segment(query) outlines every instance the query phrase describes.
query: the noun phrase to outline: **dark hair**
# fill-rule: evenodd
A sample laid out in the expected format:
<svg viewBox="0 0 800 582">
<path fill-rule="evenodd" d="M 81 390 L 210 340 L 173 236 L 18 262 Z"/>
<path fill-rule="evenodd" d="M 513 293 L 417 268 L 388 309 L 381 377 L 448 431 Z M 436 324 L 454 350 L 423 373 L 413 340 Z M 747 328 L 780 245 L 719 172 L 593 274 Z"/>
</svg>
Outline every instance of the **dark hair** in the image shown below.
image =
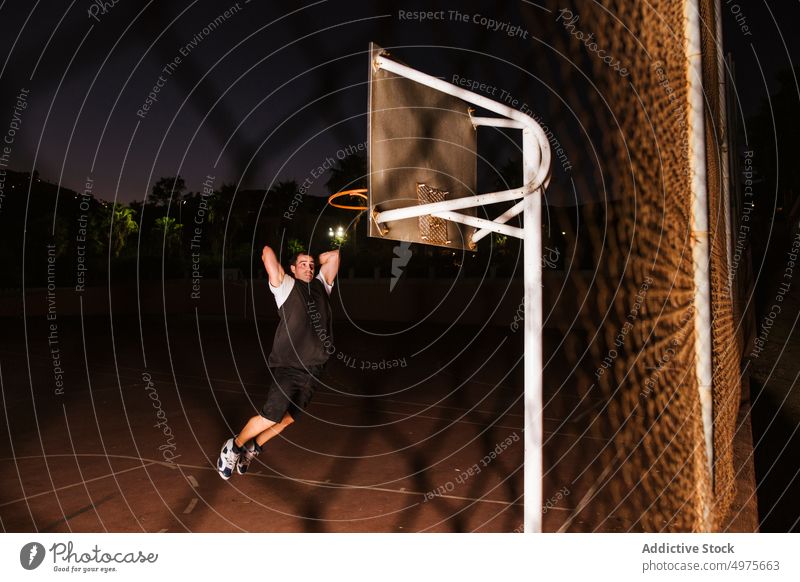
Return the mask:
<svg viewBox="0 0 800 582">
<path fill-rule="evenodd" d="M 296 252 L 298 253 L 293 253 L 289 258 L 289 265 L 292 266 L 296 266 L 297 260 L 298 260 L 300 256 L 309 256 L 313 257 L 310 253 L 306 252 Z"/>
</svg>

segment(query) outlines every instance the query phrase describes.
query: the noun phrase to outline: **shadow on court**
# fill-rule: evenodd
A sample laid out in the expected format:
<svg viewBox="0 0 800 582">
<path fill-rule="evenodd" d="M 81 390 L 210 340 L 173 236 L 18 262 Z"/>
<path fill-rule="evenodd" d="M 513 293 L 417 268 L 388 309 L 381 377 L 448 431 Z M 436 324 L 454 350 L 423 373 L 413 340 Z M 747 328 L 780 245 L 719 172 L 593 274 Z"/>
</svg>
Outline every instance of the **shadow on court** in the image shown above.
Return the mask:
<svg viewBox="0 0 800 582">
<path fill-rule="evenodd" d="M 335 351 L 326 369 L 324 379 L 305 415 L 281 436 L 271 441 L 246 475 L 222 481 L 214 468 L 220 445 L 261 407 L 269 379 L 266 364 L 275 321 L 196 319 L 185 315 L 165 318 L 60 318 L 55 345 L 47 319 L 5 319 L 0 346 L 3 408 L 1 439 L 0 515 L 4 531 L 193 532 L 504 532 L 521 531 L 523 518 L 523 368 L 522 335 L 501 327 L 418 325 L 411 330 L 394 324 L 336 322 Z M 544 530 L 556 531 L 570 519 L 569 531 L 628 530 L 636 520 L 591 516 L 591 505 L 578 516 L 572 512 L 601 476 L 604 439 L 588 427 L 598 402 L 587 396 L 580 375 L 565 367 L 558 350 L 573 349 L 556 333 L 547 333 L 545 351 Z M 56 392 L 59 368 L 64 392 Z"/>
</svg>

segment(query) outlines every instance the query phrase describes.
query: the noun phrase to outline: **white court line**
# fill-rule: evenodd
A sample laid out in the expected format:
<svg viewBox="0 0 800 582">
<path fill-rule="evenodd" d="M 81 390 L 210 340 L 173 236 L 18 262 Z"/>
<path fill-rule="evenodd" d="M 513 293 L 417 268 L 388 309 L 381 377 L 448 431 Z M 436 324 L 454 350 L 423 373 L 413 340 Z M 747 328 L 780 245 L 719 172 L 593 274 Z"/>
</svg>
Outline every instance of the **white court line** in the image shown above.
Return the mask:
<svg viewBox="0 0 800 582">
<path fill-rule="evenodd" d="M 398 416 L 412 416 L 416 418 L 421 418 L 440 421 L 445 420 L 449 420 L 456 424 L 470 424 L 480 426 L 486 426 L 487 422 L 478 422 L 466 420 L 454 420 L 445 418 L 419 414 L 398 412 L 383 410 L 386 414 L 390 414 Z M 439 405 L 428 405 L 419 403 L 403 402 L 403 404 L 414 405 L 426 408 L 448 408 L 472 412 L 478 412 L 486 414 L 493 414 L 488 411 L 466 409 L 462 408 Z M 577 435 L 555 431 L 543 431 L 547 435 L 555 435 L 579 438 L 606 442 L 608 440 L 596 437 Z M 347 408 L 348 405 L 323 402 L 318 399 L 313 402 L 318 405 L 332 407 Z M 494 424 L 493 427 L 498 428 L 519 431 L 523 429 L 520 427 Z M 241 390 L 224 389 L 218 388 L 215 392 L 223 392 L 241 394 Z M 110 390 L 118 391 L 117 386 L 105 389 L 95 389 L 94 392 L 98 392 Z M 564 419 L 545 418 L 545 420 L 560 422 Z M 336 396 L 336 393 L 322 393 L 327 396 Z M 502 416 L 520 416 L 511 413 L 507 413 Z"/>
<path fill-rule="evenodd" d="M 496 411 L 491 411 L 479 409 L 452 406 L 437 404 L 407 401 L 385 398 L 380 398 L 379 402 L 387 402 L 424 408 L 438 408 L 454 410 L 471 413 L 478 413 L 490 415 L 496 414 Z M 339 398 L 356 398 L 360 395 L 352 395 L 340 394 L 335 392 L 321 391 L 317 396 L 331 396 Z M 516 417 L 523 418 L 525 415 L 511 412 L 504 412 L 501 417 Z M 544 416 L 544 420 L 555 422 L 563 422 L 570 418 L 559 418 Z M 232 392 L 241 393 L 241 391 L 234 391 L 223 389 L 218 389 L 218 391 Z"/>
<path fill-rule="evenodd" d="M 465 420 L 457 420 L 440 417 L 419 414 L 411 413 L 396 412 L 388 410 L 377 410 L 370 413 L 377 412 L 394 415 L 408 417 L 409 419 L 416 418 L 421 418 L 433 420 L 440 420 L 449 421 L 455 424 L 472 424 L 480 426 L 485 426 L 489 423 L 483 422 L 484 423 Z M 344 405 L 322 402 L 318 401 L 314 401 L 313 404 L 318 405 L 332 407 L 349 408 Z M 514 430 L 523 430 L 518 427 L 512 427 L 494 424 L 493 427 Z"/>
<path fill-rule="evenodd" d="M 144 465 L 133 467 L 86 480 L 74 483 L 57 488 L 38 493 L 0 504 L 0 508 L 38 497 L 53 494 L 66 489 L 105 479 L 128 472 L 144 468 L 156 463 L 151 462 Z M 79 456 L 87 456 L 85 455 L 47 455 L 50 456 L 66 456 L 70 457 Z M 21 457 L 18 459 L 27 458 L 43 458 L 40 456 L 38 457 Z M 1 459 L 4 461 L 9 459 Z"/>
<path fill-rule="evenodd" d="M 312 485 L 335 489 L 356 490 L 367 490 L 417 496 L 425 496 L 425 493 L 404 489 L 406 488 L 394 489 L 381 487 L 352 485 L 336 483 L 331 483 L 328 479 L 324 482 L 315 480 L 297 479 L 255 472 L 254 476 L 298 482 L 303 484 Z M 519 506 L 524 506 L 524 502 L 509 502 L 482 498 L 478 498 L 450 495 L 435 495 L 434 498 L 443 498 L 464 501 L 487 503 L 510 506 L 514 505 Z M 570 511 L 570 509 L 553 507 L 549 510 Z"/>
<path fill-rule="evenodd" d="M 397 412 L 386 410 L 380 410 L 376 412 L 381 412 L 386 414 L 409 417 L 409 419 L 414 418 L 418 418 L 442 421 L 449 421 L 454 424 L 469 424 L 483 427 L 487 426 L 488 422 L 480 422 L 465 420 L 458 420 L 419 414 L 413 414 Z M 595 440 L 603 442 L 610 442 L 606 439 L 584 435 L 579 435 L 555 431 L 548 431 L 546 430 L 542 432 L 546 435 L 556 435 L 576 438 L 580 439 Z M 522 431 L 524 428 L 497 424 L 492 424 L 492 428 L 499 428 L 517 431 Z M 343 405 L 314 401 L 316 405 L 335 407 L 343 407 Z"/>
<path fill-rule="evenodd" d="M 244 382 L 211 377 L 207 378 L 175 373 L 175 378 L 186 378 L 224 384 L 236 384 L 246 387 L 256 387 L 266 390 L 266 384 L 258 382 Z M 472 409 L 436 404 L 430 404 L 390 399 L 383 399 L 383 401 L 425 408 L 442 408 L 488 414 L 492 414 L 495 412 L 479 409 Z M 477 380 L 468 380 L 466 384 L 474 383 L 498 388 L 513 389 L 505 385 L 497 385 Z M 357 397 L 359 395 L 345 395 L 334 392 L 321 392 L 320 395 L 347 398 Z M 236 390 L 219 388 L 214 391 L 241 394 L 242 390 Z M 171 373 L 153 370 L 149 370 L 152 375 L 159 374 L 172 377 Z M 113 371 L 105 372 L 98 370 L 93 370 L 98 375 L 115 375 Z M 523 417 L 524 415 L 516 413 L 507 412 L 502 416 L 514 416 Z M 544 419 L 556 422 L 561 422 L 565 419 L 546 417 Z M 139 383 L 124 384 L 122 388 L 139 386 Z M 106 390 L 118 390 L 117 386 L 105 389 L 96 389 L 95 392 Z M 196 389 L 205 390 L 205 384 L 201 383 Z M 0 353 L 16 354 L 5 350 L 0 350 Z M 47 356 L 36 356 L 42 358 Z"/>
<path fill-rule="evenodd" d="M 496 412 L 477 409 L 471 409 L 460 407 L 437 404 L 430 404 L 392 399 L 382 399 L 382 401 L 387 402 L 405 405 L 432 408 L 441 408 L 462 411 L 473 412 L 487 414 L 494 414 Z M 502 415 L 505 416 L 513 416 L 522 418 L 525 415 L 511 412 L 507 412 Z M 557 419 L 549 418 L 545 417 L 545 420 L 561 420 Z"/>
<path fill-rule="evenodd" d="M 294 478 L 277 475 L 270 475 L 259 472 L 249 472 L 248 475 L 264 478 L 281 480 L 332 489 L 361 490 L 367 490 L 409 495 L 424 496 L 424 493 L 414 491 L 393 489 L 367 485 L 355 485 Z M 458 500 L 506 505 L 524 505 L 520 502 L 508 502 L 478 498 L 442 495 L 436 496 Z M 187 464 L 171 463 L 170 465 L 176 466 L 182 469 L 191 469 L 216 472 L 216 468 L 207 466 L 200 466 Z M 3 504 L 0 507 L 28 499 L 52 493 L 56 491 L 80 485 L 80 482 L 62 487 L 56 490 L 43 492 L 32 496 Z M 145 465 L 134 467 L 120 471 L 113 474 L 119 474 L 152 465 L 165 465 L 169 464 L 151 460 Z M 97 454 L 80 454 L 78 455 L 47 455 L 52 457 L 59 456 L 67 457 L 84 456 L 105 457 L 105 455 Z M 117 455 L 109 455 L 110 459 L 115 457 L 146 461 L 136 457 Z M 42 456 L 19 457 L 19 459 L 33 459 L 43 458 Z M 109 475 L 92 479 L 86 482 L 107 478 Z M 12 460 L 4 457 L 0 462 Z"/>
<path fill-rule="evenodd" d="M 252 474 L 259 477 L 291 481 L 307 485 L 316 486 L 333 489 L 354 490 L 366 490 L 424 497 L 426 493 L 403 489 L 402 490 L 366 485 L 353 485 L 313 480 L 292 478 L 256 472 Z M 438 495 L 435 497 L 466 501 L 488 503 L 508 506 L 513 505 L 523 506 L 522 502 L 508 502 L 481 498 L 477 498 L 449 495 Z"/>
<path fill-rule="evenodd" d="M 422 403 L 404 402 L 386 398 L 386 401 L 427 408 L 445 408 L 470 412 L 476 412 L 486 414 L 494 414 L 490 411 L 475 409 L 468 409 L 435 404 L 431 405 Z M 605 439 L 584 435 L 577 435 L 555 431 L 544 431 L 544 435 L 556 435 L 605 442 L 609 442 Z M 245 386 L 258 386 L 263 388 L 262 384 L 242 382 L 217 378 L 208 378 L 209 381 L 221 383 L 233 383 Z M 464 420 L 452 421 L 453 422 L 481 426 L 486 426 L 486 423 Z M 436 420 L 449 420 L 444 418 L 418 414 L 413 414 L 414 417 Z M 334 392 L 321 392 L 320 395 L 343 398 L 352 396 L 340 395 Z M 519 431 L 523 428 L 502 425 L 492 425 L 496 428 Z M 214 392 L 223 392 L 241 394 L 241 390 L 218 388 Z M 331 407 L 346 407 L 346 405 L 320 402 L 318 398 L 315 403 Z M 390 411 L 382 411 L 399 416 L 408 416 L 410 414 Z M 561 422 L 565 419 L 544 417 L 546 421 Z M 175 377 L 194 378 L 198 377 L 179 374 Z M 112 388 L 95 390 L 95 392 L 106 390 L 118 390 L 117 386 Z M 506 413 L 502 416 L 522 416 L 514 413 Z M 151 374 L 167 374 L 166 372 L 150 371 Z M 487 383 L 475 380 L 471 381 L 482 385 Z"/>
<path fill-rule="evenodd" d="M 183 512 L 184 514 L 188 514 L 192 512 L 198 502 L 198 498 L 193 498 L 186 507 Z"/>
<path fill-rule="evenodd" d="M 366 485 L 354 485 L 324 481 L 294 478 L 277 475 L 271 475 L 260 472 L 249 472 L 249 476 L 287 481 L 325 488 L 349 490 L 366 490 L 424 497 L 426 493 L 404 489 L 395 489 Z M 509 502 L 482 498 L 448 495 L 438 495 L 434 498 L 443 498 L 455 500 L 510 506 L 523 506 L 523 502 Z M 108 477 L 154 465 L 168 465 L 157 461 L 151 460 L 144 465 L 134 467 L 91 479 L 85 482 L 89 482 L 104 479 Z M 57 489 L 39 493 L 20 499 L 0 504 L 1 507 L 80 485 L 82 483 L 74 483 Z M 185 469 L 191 469 L 216 472 L 215 468 L 195 465 L 172 463 L 172 465 Z M 54 457 L 60 456 L 65 457 L 83 456 L 90 457 L 106 457 L 106 455 L 96 454 L 62 455 L 48 455 Z M 183 512 L 188 513 L 193 510 L 198 501 L 195 497 Z M 121 458 L 146 461 L 136 457 L 120 455 L 109 455 L 108 458 Z M 18 459 L 32 459 L 41 458 L 41 456 L 26 456 Z M 571 511 L 567 508 L 554 508 L 550 510 Z M 4 457 L 0 462 L 12 460 Z M 189 476 L 189 480 L 197 481 L 193 476 Z M 162 529 L 159 533 L 167 532 L 167 529 Z"/>
<path fill-rule="evenodd" d="M 314 480 L 294 478 L 277 475 L 272 475 L 259 472 L 247 472 L 249 476 L 293 482 L 313 486 L 331 489 L 344 490 L 366 490 L 424 497 L 425 493 L 403 489 L 395 489 L 366 485 L 355 485 Z M 447 495 L 439 495 L 438 497 L 466 501 L 488 503 L 508 506 L 513 505 L 523 506 L 523 502 L 510 502 L 487 499 Z M 211 467 L 190 465 L 186 464 L 177 464 L 183 469 L 185 468 L 209 471 L 216 471 L 216 469 Z"/>
</svg>

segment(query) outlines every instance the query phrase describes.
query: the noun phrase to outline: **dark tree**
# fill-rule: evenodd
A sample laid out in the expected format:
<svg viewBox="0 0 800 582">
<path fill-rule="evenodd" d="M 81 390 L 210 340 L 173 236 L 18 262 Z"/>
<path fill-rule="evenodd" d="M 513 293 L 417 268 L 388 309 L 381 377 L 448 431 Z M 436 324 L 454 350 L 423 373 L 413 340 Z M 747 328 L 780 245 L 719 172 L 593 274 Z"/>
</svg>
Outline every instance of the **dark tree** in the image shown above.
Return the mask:
<svg viewBox="0 0 800 582">
<path fill-rule="evenodd" d="M 326 183 L 326 186 L 331 194 L 344 190 L 367 188 L 367 159 L 365 155 L 361 154 L 353 154 L 339 161 L 330 171 L 330 176 Z"/>
<path fill-rule="evenodd" d="M 179 203 L 186 188 L 184 180 L 180 175 L 175 177 L 162 177 L 155 183 L 152 189 L 152 193 L 149 198 L 148 203 L 158 206 L 167 206 L 171 198 L 174 205 Z"/>
</svg>

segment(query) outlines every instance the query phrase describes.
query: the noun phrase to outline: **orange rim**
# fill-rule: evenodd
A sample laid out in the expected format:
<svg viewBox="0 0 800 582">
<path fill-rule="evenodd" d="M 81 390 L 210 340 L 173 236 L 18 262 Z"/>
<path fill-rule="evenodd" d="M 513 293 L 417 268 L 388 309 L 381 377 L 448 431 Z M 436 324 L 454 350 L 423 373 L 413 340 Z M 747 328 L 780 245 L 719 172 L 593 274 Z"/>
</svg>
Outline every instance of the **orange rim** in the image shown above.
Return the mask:
<svg viewBox="0 0 800 582">
<path fill-rule="evenodd" d="M 339 198 L 345 196 L 356 198 L 360 198 L 366 201 L 368 200 L 367 193 L 369 189 L 354 189 L 339 192 L 332 195 L 328 198 L 328 203 L 332 206 L 336 208 L 347 210 L 363 211 L 368 209 L 368 206 L 357 206 L 340 204 L 333 202 Z"/>
</svg>

